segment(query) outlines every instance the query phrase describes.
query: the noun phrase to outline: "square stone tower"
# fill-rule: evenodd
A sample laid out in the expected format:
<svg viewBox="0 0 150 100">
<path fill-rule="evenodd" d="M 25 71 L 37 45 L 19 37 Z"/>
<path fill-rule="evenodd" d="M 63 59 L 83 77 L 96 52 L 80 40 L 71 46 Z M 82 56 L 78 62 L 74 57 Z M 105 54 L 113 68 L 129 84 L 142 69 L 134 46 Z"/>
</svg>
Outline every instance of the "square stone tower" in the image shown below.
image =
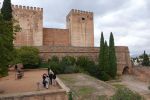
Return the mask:
<svg viewBox="0 0 150 100">
<path fill-rule="evenodd" d="M 70 46 L 83 47 L 94 47 L 94 31 L 93 16 L 93 12 L 90 12 L 78 10 L 72 9 L 69 14 L 68 14 L 66 18 L 67 24 L 67 28 L 69 29 L 70 37 Z"/>
<path fill-rule="evenodd" d="M 32 7 L 26 6 L 16 5 L 12 5 L 13 13 L 13 18 L 19 22 L 18 24 L 19 24 L 21 28 L 21 32 L 17 32 L 15 36 L 14 43 L 15 46 L 42 46 L 43 44 L 43 8 Z"/>
</svg>

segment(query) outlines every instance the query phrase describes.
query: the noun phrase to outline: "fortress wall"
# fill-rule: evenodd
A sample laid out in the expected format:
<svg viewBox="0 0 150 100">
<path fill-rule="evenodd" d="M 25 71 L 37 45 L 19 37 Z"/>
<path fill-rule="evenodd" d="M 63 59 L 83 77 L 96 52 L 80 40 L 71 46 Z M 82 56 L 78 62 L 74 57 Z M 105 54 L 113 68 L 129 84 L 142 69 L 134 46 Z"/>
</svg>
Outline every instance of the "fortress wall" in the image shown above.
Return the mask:
<svg viewBox="0 0 150 100">
<path fill-rule="evenodd" d="M 43 10 L 42 8 L 34 7 L 25 6 L 17 5 L 12 5 L 13 12 L 13 16 L 15 20 L 19 22 L 18 24 L 20 25 L 22 29 L 21 28 L 21 32 L 17 32 L 15 36 L 14 45 L 17 46 L 41 46 L 43 45 L 42 41 L 43 43 Z"/>
<path fill-rule="evenodd" d="M 82 56 L 86 56 L 91 59 L 97 62 L 98 61 L 99 51 L 99 47 L 51 47 L 43 46 L 41 47 L 36 47 L 40 50 L 40 54 L 41 58 L 44 58 L 42 59 L 47 60 L 53 56 L 57 56 L 57 57 L 61 58 L 65 56 L 72 56 L 77 57 Z M 128 47 L 124 46 L 117 46 L 116 48 L 117 64 L 117 70 L 118 68 L 117 72 L 118 74 L 122 74 L 124 67 L 128 66 L 129 68 L 129 72 L 132 68 L 130 58 Z"/>
<path fill-rule="evenodd" d="M 48 28 L 44 28 L 43 31 L 43 45 L 46 46 L 69 46 L 70 45 L 69 38 L 69 30 L 67 29 L 62 29 Z"/>
</svg>

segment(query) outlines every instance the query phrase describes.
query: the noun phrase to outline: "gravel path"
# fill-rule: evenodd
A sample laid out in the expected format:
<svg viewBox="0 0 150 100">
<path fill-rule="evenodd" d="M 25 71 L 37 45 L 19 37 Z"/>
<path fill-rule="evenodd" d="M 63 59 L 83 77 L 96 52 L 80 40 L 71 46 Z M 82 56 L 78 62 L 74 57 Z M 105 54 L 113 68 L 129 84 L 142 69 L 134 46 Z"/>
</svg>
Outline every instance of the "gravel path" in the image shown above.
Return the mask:
<svg viewBox="0 0 150 100">
<path fill-rule="evenodd" d="M 45 90 L 45 88 L 43 88 L 42 83 L 42 77 L 43 73 L 45 73 L 48 71 L 46 70 L 31 70 L 33 71 L 28 71 L 24 72 L 24 77 L 21 79 L 15 79 L 15 72 L 11 71 L 10 73 L 9 71 L 9 76 L 5 77 L 0 79 L 0 95 L 3 94 L 11 93 L 15 93 L 26 92 L 37 91 L 37 82 L 40 82 L 41 84 L 40 88 L 41 90 Z M 54 90 L 60 88 L 57 86 L 50 86 L 49 88 L 50 90 Z"/>
<path fill-rule="evenodd" d="M 134 76 L 130 75 L 125 75 L 123 76 L 122 77 L 122 83 L 128 87 L 130 89 L 137 92 L 142 95 L 148 100 L 150 100 L 150 90 L 148 90 L 149 83 L 140 81 Z"/>
</svg>

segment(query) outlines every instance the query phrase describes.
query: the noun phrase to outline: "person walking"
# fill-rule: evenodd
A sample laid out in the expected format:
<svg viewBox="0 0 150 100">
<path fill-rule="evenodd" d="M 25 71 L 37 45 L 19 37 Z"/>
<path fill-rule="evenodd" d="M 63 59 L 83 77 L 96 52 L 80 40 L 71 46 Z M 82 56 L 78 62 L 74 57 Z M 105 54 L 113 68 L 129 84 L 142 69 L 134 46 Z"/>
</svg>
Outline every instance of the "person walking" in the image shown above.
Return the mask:
<svg viewBox="0 0 150 100">
<path fill-rule="evenodd" d="M 50 77 L 46 76 L 45 80 L 46 82 L 46 86 L 45 84 L 47 90 L 49 87 L 49 78 Z"/>
<path fill-rule="evenodd" d="M 14 67 L 15 73 L 15 79 L 18 79 L 17 74 L 18 76 L 18 67 L 16 63 Z"/>
<path fill-rule="evenodd" d="M 19 70 L 18 69 L 17 63 L 15 66 L 15 71 Z"/>
<path fill-rule="evenodd" d="M 52 85 L 53 73 L 51 69 L 50 68 L 49 73 L 50 85 Z"/>
<path fill-rule="evenodd" d="M 53 77 L 53 84 L 55 87 L 56 83 L 56 73 L 54 73 L 52 79 Z"/>
</svg>

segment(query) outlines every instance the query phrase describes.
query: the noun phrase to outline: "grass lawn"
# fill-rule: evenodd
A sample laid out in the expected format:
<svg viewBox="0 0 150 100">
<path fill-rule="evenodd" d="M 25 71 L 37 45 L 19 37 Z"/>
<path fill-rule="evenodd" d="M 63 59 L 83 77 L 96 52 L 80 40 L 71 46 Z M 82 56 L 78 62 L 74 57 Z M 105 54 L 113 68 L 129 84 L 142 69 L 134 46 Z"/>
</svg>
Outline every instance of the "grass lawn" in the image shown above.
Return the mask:
<svg viewBox="0 0 150 100">
<path fill-rule="evenodd" d="M 82 74 L 83 73 L 78 73 L 76 74 L 62 74 L 58 76 L 71 90 L 74 98 L 76 100 L 107 100 L 106 98 L 114 94 L 115 90 L 112 86 L 95 78 L 88 75 Z"/>
</svg>

